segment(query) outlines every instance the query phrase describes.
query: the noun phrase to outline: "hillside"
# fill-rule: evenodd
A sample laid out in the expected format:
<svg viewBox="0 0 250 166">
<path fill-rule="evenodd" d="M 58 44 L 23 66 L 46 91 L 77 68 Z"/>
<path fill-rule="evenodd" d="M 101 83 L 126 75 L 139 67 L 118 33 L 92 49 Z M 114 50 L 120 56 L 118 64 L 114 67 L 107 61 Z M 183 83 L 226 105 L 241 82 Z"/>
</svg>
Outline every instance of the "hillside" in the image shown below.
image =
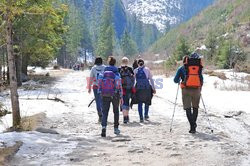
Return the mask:
<svg viewBox="0 0 250 166">
<path fill-rule="evenodd" d="M 222 36 L 229 38 L 232 38 L 240 43 L 249 58 L 250 50 L 250 9 L 249 0 L 217 0 L 214 4 L 203 11 L 196 16 L 191 19 L 187 22 L 170 31 L 170 32 L 166 34 L 160 39 L 151 47 L 150 52 L 156 53 L 160 53 L 162 55 L 172 55 L 174 49 L 177 43 L 179 37 L 184 36 L 192 46 L 194 48 L 204 45 L 208 35 L 212 33 L 218 38 Z"/>
</svg>

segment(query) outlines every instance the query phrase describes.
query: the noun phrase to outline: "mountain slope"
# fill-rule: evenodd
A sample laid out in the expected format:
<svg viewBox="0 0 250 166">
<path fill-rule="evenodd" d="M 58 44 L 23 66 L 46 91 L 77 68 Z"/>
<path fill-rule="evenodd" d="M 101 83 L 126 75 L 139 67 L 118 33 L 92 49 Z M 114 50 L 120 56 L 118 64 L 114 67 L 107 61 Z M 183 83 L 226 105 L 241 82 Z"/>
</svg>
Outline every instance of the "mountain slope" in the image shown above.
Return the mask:
<svg viewBox="0 0 250 166">
<path fill-rule="evenodd" d="M 192 19 L 185 23 L 172 30 L 160 39 L 154 44 L 150 50 L 152 52 L 165 54 L 167 51 L 170 56 L 172 52 L 176 45 L 177 41 L 180 36 L 185 36 L 186 39 L 189 40 L 193 47 L 200 46 L 204 44 L 206 39 L 211 31 L 218 37 L 224 35 L 229 35 L 233 38 L 239 41 L 242 46 L 243 46 L 245 51 L 249 53 L 250 51 L 249 46 L 250 48 L 250 9 L 249 0 L 217 0 L 213 5 L 202 12 L 197 16 L 193 17 Z"/>
<path fill-rule="evenodd" d="M 212 3 L 215 0 L 201 0 L 203 1 L 197 0 L 123 0 L 123 2 L 126 8 L 130 13 L 134 14 L 142 21 L 147 24 L 155 24 L 158 28 L 158 29 L 162 30 L 165 28 L 166 24 L 170 23 L 172 25 L 176 25 L 191 18 L 193 16 Z"/>
</svg>

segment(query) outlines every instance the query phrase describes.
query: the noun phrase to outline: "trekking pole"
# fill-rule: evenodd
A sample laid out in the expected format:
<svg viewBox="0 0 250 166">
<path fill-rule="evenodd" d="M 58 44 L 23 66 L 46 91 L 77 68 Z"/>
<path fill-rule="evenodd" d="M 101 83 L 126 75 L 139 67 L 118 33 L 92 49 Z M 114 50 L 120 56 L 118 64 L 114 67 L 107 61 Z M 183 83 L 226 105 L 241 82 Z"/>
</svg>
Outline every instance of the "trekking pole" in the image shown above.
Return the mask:
<svg viewBox="0 0 250 166">
<path fill-rule="evenodd" d="M 89 108 L 95 100 L 95 98 L 92 100 L 91 101 L 88 106 Z"/>
<path fill-rule="evenodd" d="M 178 84 L 177 91 L 175 100 L 174 109 L 171 122 L 170 128 L 170 132 L 172 132 L 172 128 L 174 116 L 177 103 L 178 94 L 179 90 L 179 86 L 180 86 L 178 82 Z"/>
<path fill-rule="evenodd" d="M 211 131 L 212 134 L 213 132 L 213 131 L 210 121 L 206 108 L 202 95 L 201 94 L 201 98 L 203 105 L 205 113 L 206 116 L 209 124 L 209 128 Z"/>
</svg>

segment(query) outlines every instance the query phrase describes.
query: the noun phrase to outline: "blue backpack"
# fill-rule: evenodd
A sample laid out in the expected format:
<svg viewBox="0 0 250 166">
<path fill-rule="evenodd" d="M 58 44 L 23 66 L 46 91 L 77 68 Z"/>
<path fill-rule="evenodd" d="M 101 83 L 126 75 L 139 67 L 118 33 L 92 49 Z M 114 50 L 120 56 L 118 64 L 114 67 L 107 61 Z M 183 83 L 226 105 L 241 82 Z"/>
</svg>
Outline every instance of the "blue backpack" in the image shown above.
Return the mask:
<svg viewBox="0 0 250 166">
<path fill-rule="evenodd" d="M 147 78 L 145 73 L 144 71 L 144 67 L 142 68 L 138 68 L 138 70 L 136 74 L 136 88 L 139 89 L 148 89 L 150 88 L 150 84 L 148 78 Z"/>
<path fill-rule="evenodd" d="M 116 77 L 114 72 L 110 71 L 106 71 L 103 73 L 103 77 L 100 83 L 101 83 L 101 95 L 104 97 L 111 97 L 115 95 L 116 83 L 115 77 L 116 79 Z"/>
</svg>

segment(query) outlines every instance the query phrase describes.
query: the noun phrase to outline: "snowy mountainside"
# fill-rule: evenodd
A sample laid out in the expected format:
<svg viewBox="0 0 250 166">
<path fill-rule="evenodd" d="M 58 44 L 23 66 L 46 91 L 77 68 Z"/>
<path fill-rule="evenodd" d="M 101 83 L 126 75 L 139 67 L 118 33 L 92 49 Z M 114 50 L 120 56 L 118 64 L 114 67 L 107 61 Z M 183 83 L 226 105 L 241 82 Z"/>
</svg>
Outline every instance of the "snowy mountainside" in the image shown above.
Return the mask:
<svg viewBox="0 0 250 166">
<path fill-rule="evenodd" d="M 176 25 L 182 22 L 187 20 L 209 5 L 214 1 L 212 0 L 205 0 L 201 1 L 197 0 L 123 0 L 124 5 L 129 12 L 136 15 L 142 21 L 147 24 L 155 24 L 160 30 L 164 30 L 165 27 L 167 23 L 170 23 L 170 25 Z"/>
</svg>

